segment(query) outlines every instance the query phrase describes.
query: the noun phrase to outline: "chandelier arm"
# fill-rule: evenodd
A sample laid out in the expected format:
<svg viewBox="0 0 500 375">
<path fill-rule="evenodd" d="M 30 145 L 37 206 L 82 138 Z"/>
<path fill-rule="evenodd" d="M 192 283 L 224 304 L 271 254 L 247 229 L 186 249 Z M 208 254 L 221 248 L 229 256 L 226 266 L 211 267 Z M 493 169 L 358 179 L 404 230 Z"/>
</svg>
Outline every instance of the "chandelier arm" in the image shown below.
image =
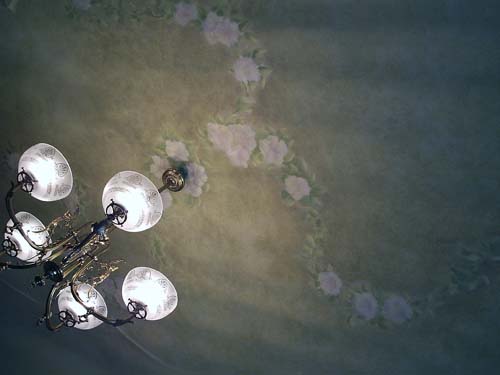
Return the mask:
<svg viewBox="0 0 500 375">
<path fill-rule="evenodd" d="M 66 250 L 67 249 L 66 247 L 62 247 L 53 252 L 50 256 L 45 259 L 45 261 L 53 261 L 57 258 L 61 256 Z"/>
<path fill-rule="evenodd" d="M 59 282 L 54 284 L 51 289 L 46 301 L 46 307 L 45 316 L 41 319 L 45 319 L 46 327 L 51 331 L 57 331 L 64 326 L 64 322 L 59 322 L 55 324 L 52 320 L 52 304 L 55 297 L 57 291 L 67 284 L 63 282 Z"/>
<path fill-rule="evenodd" d="M 31 247 L 41 252 L 45 252 L 46 251 L 43 247 L 36 244 L 30 239 L 24 231 L 22 227 L 22 223 L 17 219 L 15 215 L 15 211 L 13 205 L 13 198 L 15 193 L 21 188 L 23 184 L 22 182 L 18 182 L 17 184 L 11 183 L 11 187 L 6 196 L 5 201 L 8 214 L 13 223 L 13 227 L 16 228 L 23 237 L 28 243 Z"/>
<path fill-rule="evenodd" d="M 78 215 L 79 211 L 79 209 L 77 209 L 76 213 L 71 212 L 70 210 L 66 211 L 63 215 L 54 219 L 47 225 L 45 229 L 38 231 L 33 231 L 33 233 L 42 233 L 46 231 L 47 232 L 51 235 L 55 232 L 56 228 L 61 224 L 59 223 L 64 223 L 65 226 L 71 230 L 72 230 L 72 224 L 71 224 L 75 219 L 76 215 Z"/>
<path fill-rule="evenodd" d="M 71 241 L 74 237 L 72 233 L 65 238 L 50 245 L 45 246 L 41 246 L 33 242 L 29 237 L 24 231 L 22 227 L 22 223 L 17 219 L 15 215 L 15 211 L 13 205 L 13 199 L 14 195 L 22 186 L 22 182 L 17 184 L 11 183 L 11 187 L 6 196 L 5 201 L 8 214 L 13 223 L 13 225 L 27 242 L 33 248 L 39 252 L 44 253 L 56 250 L 62 247 Z M 77 233 L 83 229 L 83 228 L 89 224 L 85 224 L 77 230 Z"/>
<path fill-rule="evenodd" d="M 69 283 L 76 283 L 83 275 L 87 271 L 89 267 L 93 262 L 97 262 L 100 256 L 104 254 L 108 250 L 110 246 L 109 242 L 103 243 L 95 243 L 91 244 L 91 248 L 87 252 L 71 262 L 73 264 L 69 264 L 66 266 L 73 269 L 63 269 L 66 279 L 74 271 L 76 270 L 70 278 Z"/>
<path fill-rule="evenodd" d="M 0 262 L 0 270 L 11 269 L 29 269 L 38 267 L 41 263 L 41 262 L 26 264 L 15 264 L 8 262 Z"/>
<path fill-rule="evenodd" d="M 90 244 L 95 240 L 97 236 L 95 233 L 92 232 L 86 236 L 82 241 L 75 246 L 71 248 L 71 251 L 62 259 L 61 263 L 64 265 L 68 264 L 74 261 L 76 260 L 74 259 L 79 259 L 78 257 L 81 252 L 86 246 Z"/>
<path fill-rule="evenodd" d="M 187 172 L 185 167 L 181 166 L 177 168 L 170 168 L 166 169 L 162 176 L 162 180 L 163 184 L 158 190 L 160 194 L 164 191 L 167 190 L 174 192 L 177 192 L 183 189 L 185 185 L 185 181 L 187 177 Z"/>
<path fill-rule="evenodd" d="M 52 261 L 62 255 L 66 250 L 64 247 L 60 247 L 49 256 L 44 259 L 41 259 L 33 263 L 25 264 L 17 264 L 9 262 L 0 262 L 0 270 L 11 269 L 28 269 L 35 268 L 39 266 L 48 261 Z M 81 232 L 87 227 L 93 225 L 90 221 L 80 226 L 72 235 L 76 239 L 76 235 Z M 62 244 L 62 246 L 66 245 L 69 241 Z"/>
<path fill-rule="evenodd" d="M 93 223 L 92 221 L 88 221 L 79 227 L 75 230 L 68 233 L 66 238 L 56 242 L 55 245 L 56 245 L 54 249 L 50 249 L 49 246 L 47 251 L 53 251 L 53 254 L 46 260 L 52 260 L 58 257 L 67 250 L 66 249 L 65 246 L 69 244 L 73 240 L 78 244 L 80 241 L 78 237 L 82 232 L 87 232 L 87 227 L 92 227 Z"/>
<path fill-rule="evenodd" d="M 63 254 L 66 249 L 64 248 L 59 248 L 59 249 L 48 257 L 44 259 L 41 259 L 33 263 L 25 264 L 17 264 L 9 262 L 0 262 L 0 271 L 7 269 L 30 269 L 35 268 L 39 266 L 48 261 L 51 261 L 57 258 Z M 66 243 L 62 244 L 65 245 Z"/>
<path fill-rule="evenodd" d="M 117 327 L 129 323 L 133 323 L 133 321 L 136 317 L 136 312 L 130 312 L 130 314 L 127 318 L 123 319 L 111 319 L 97 312 L 92 308 L 87 306 L 83 300 L 82 300 L 77 292 L 77 281 L 85 272 L 92 263 L 95 262 L 97 257 L 95 256 L 86 261 L 81 267 L 72 277 L 70 283 L 70 287 L 73 297 L 79 304 L 85 308 L 88 314 L 92 315 L 104 323 L 108 324 L 112 326 Z M 99 256 L 108 250 L 109 245 L 108 245 L 99 251 Z"/>
<path fill-rule="evenodd" d="M 92 232 L 93 222 L 89 221 L 76 229 L 76 230 L 69 233 L 68 237 L 70 237 L 74 240 L 75 244 L 71 246 L 66 242 L 63 247 L 60 248 L 50 256 L 47 260 L 53 260 L 65 253 L 68 249 L 72 249 L 71 253 L 67 254 L 62 260 L 62 264 L 65 265 L 86 245 L 94 238 L 89 238 L 88 234 L 85 239 L 81 240 L 79 239 L 79 235 L 83 232 L 88 233 L 87 226 Z"/>
</svg>

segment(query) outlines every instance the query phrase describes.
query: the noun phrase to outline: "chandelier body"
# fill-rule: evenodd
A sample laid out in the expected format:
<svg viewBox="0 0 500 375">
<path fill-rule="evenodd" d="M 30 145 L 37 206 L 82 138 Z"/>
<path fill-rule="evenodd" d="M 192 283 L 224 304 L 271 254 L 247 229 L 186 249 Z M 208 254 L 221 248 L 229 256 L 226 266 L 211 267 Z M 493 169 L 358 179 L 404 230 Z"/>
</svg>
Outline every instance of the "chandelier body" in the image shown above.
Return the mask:
<svg viewBox="0 0 500 375">
<path fill-rule="evenodd" d="M 66 197 L 70 194 L 73 184 L 72 171 L 63 155 L 54 147 L 43 143 L 30 147 L 21 157 L 18 168 L 17 181 L 12 183 L 5 200 L 9 219 L 6 226 L 1 254 L 13 260 L 0 262 L 0 270 L 41 268 L 43 272 L 34 278 L 31 286 L 40 287 L 51 284 L 46 303 L 45 312 L 39 322 L 46 325 L 49 330 L 56 331 L 63 327 L 73 327 L 84 330 L 92 329 L 103 323 L 117 327 L 135 320 L 158 320 L 168 315 L 176 308 L 178 299 L 175 288 L 168 278 L 158 271 L 145 267 L 134 268 L 127 275 L 122 286 L 122 295 L 128 314 L 123 318 L 115 319 L 109 318 L 106 303 L 96 287 L 116 271 L 123 260 L 103 261 L 102 257 L 109 249 L 111 232 L 117 228 L 130 232 L 137 232 L 152 228 L 160 219 L 164 210 L 160 194 L 166 189 L 177 193 L 184 187 L 187 176 L 184 166 L 167 169 L 162 176 L 163 186 L 158 188 L 146 177 L 139 173 L 131 171 L 120 172 L 111 178 L 105 186 L 102 198 L 104 217 L 98 221 L 75 226 L 79 209 L 74 212 L 68 211 L 45 226 L 38 218 L 27 212 L 16 212 L 13 203 L 14 197 L 20 190 L 41 201 L 55 201 Z M 58 313 L 54 314 L 54 306 L 57 300 Z"/>
</svg>

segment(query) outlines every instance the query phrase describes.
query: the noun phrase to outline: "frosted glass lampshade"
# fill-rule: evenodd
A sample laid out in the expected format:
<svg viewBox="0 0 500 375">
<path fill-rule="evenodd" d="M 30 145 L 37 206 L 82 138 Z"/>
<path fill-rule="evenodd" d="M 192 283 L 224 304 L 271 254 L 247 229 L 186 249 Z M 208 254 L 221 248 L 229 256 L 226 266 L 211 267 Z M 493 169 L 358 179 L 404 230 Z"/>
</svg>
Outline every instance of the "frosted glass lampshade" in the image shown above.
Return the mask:
<svg viewBox="0 0 500 375">
<path fill-rule="evenodd" d="M 178 302 L 178 298 L 176 290 L 174 286 L 165 275 L 151 268 L 145 267 L 138 267 L 131 270 L 127 275 L 123 283 L 122 290 L 122 296 L 126 306 L 130 301 L 138 302 L 146 306 L 147 315 L 145 320 L 156 320 L 161 319 L 173 312 L 176 307 Z"/>
<path fill-rule="evenodd" d="M 106 317 L 107 315 L 107 307 L 104 299 L 98 291 L 88 284 L 83 283 L 77 285 L 77 293 L 87 307 L 92 308 L 98 313 Z M 73 297 L 70 286 L 68 286 L 59 293 L 58 300 L 58 305 L 59 311 L 68 311 L 76 322 L 80 321 L 78 317 L 86 314 L 86 309 L 79 303 Z M 88 321 L 78 323 L 73 327 L 83 330 L 90 330 L 102 324 L 103 322 L 92 315 L 88 315 Z"/>
<path fill-rule="evenodd" d="M 26 235 L 38 246 L 43 246 L 51 242 L 48 234 L 45 230 L 44 224 L 37 218 L 33 215 L 27 212 L 18 212 L 15 216 L 18 221 L 22 224 L 22 228 Z M 4 236 L 5 239 L 9 239 L 16 245 L 18 252 L 16 256 L 19 259 L 31 263 L 35 263 L 38 259 L 38 251 L 31 247 L 18 230 L 14 229 L 11 234 L 6 232 Z M 12 227 L 14 222 L 10 219 L 5 226 Z M 44 258 L 47 258 L 51 252 L 47 252 Z"/>
<path fill-rule="evenodd" d="M 35 181 L 31 196 L 42 201 L 54 201 L 62 199 L 68 196 L 72 190 L 73 182 L 72 172 L 68 162 L 61 152 L 51 145 L 44 143 L 39 143 L 29 148 L 20 158 L 18 165 L 18 173 L 23 170 L 31 176 Z"/>
<path fill-rule="evenodd" d="M 127 219 L 124 224 L 116 227 L 129 232 L 139 232 L 151 228 L 160 220 L 163 210 L 163 203 L 159 192 L 155 185 L 146 177 L 136 172 L 130 171 L 124 171 L 115 175 L 109 180 L 104 189 L 102 199 L 104 211 L 112 200 L 123 207 L 127 210 Z"/>
</svg>

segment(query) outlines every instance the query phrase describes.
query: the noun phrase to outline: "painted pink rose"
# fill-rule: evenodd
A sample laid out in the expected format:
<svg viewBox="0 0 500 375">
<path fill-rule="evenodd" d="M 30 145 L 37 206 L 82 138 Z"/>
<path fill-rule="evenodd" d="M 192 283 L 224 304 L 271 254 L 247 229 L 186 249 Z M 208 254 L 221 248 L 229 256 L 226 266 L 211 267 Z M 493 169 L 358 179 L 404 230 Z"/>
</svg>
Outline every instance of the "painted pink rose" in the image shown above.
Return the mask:
<svg viewBox="0 0 500 375">
<path fill-rule="evenodd" d="M 224 18 L 218 25 L 216 31 L 219 42 L 227 47 L 231 47 L 237 43 L 239 39 L 240 35 L 239 27 L 238 23 L 234 22 L 227 18 Z"/>
<path fill-rule="evenodd" d="M 196 5 L 189 3 L 181 2 L 176 5 L 176 8 L 174 18 L 175 22 L 180 25 L 183 26 L 187 25 L 188 23 L 197 19 L 198 17 L 198 11 Z"/>
<path fill-rule="evenodd" d="M 226 126 L 212 123 L 207 125 L 209 138 L 216 148 L 224 152 L 230 161 L 232 165 L 239 167 L 248 167 L 248 162 L 252 153 L 256 146 L 255 133 L 251 126 L 235 124 Z"/>
<path fill-rule="evenodd" d="M 298 201 L 310 194 L 311 189 L 307 180 L 301 177 L 293 176 L 288 176 L 285 180 L 285 189 L 295 201 Z"/>
<path fill-rule="evenodd" d="M 229 130 L 230 129 L 232 137 L 231 148 L 239 147 L 248 151 L 252 151 L 256 148 L 255 132 L 250 126 L 246 125 L 241 125 L 228 125 Z"/>
<path fill-rule="evenodd" d="M 411 319 L 413 315 L 413 311 L 411 307 L 406 300 L 402 296 L 394 295 L 389 297 L 385 300 L 382 312 L 384 318 L 396 324 L 401 324 Z"/>
<path fill-rule="evenodd" d="M 208 134 L 209 139 L 215 147 L 219 150 L 224 152 L 230 148 L 231 144 L 232 137 L 231 132 L 228 126 L 221 125 L 213 123 L 209 123 L 207 126 Z"/>
<path fill-rule="evenodd" d="M 247 168 L 248 166 L 248 162 L 250 157 L 250 153 L 246 150 L 242 148 L 238 147 L 237 148 L 229 150 L 226 154 L 231 164 L 236 167 L 240 167 Z"/>
<path fill-rule="evenodd" d="M 173 159 L 177 161 L 188 161 L 189 159 L 189 153 L 184 143 L 177 141 L 172 141 L 169 140 L 165 141 L 165 150 L 168 156 Z"/>
<path fill-rule="evenodd" d="M 167 160 L 155 155 L 156 156 L 152 156 L 152 163 L 150 166 L 150 173 L 153 175 L 157 178 L 161 180 L 163 174 L 167 168 L 170 168 L 170 164 Z"/>
<path fill-rule="evenodd" d="M 218 35 L 217 30 L 218 24 L 224 19 L 213 12 L 209 12 L 206 18 L 203 22 L 202 28 L 206 39 L 207 39 L 208 43 L 212 45 L 218 42 Z"/>
<path fill-rule="evenodd" d="M 160 196 L 162 200 L 163 205 L 163 209 L 164 211 L 169 208 L 172 204 L 173 198 L 172 200 L 172 196 L 168 190 L 163 190 L 165 191 L 161 192 Z"/>
<path fill-rule="evenodd" d="M 259 142 L 259 148 L 261 152 L 264 157 L 264 162 L 267 164 L 273 164 L 279 166 L 283 163 L 284 158 L 288 152 L 288 148 L 285 142 L 281 140 L 276 136 L 269 136 Z"/>
<path fill-rule="evenodd" d="M 251 82 L 257 82 L 261 80 L 261 75 L 257 65 L 253 59 L 249 57 L 240 57 L 233 65 L 233 70 L 235 79 L 240 82 L 246 83 Z"/>
<path fill-rule="evenodd" d="M 186 184 L 183 190 L 187 193 L 195 197 L 199 197 L 202 193 L 202 186 L 206 183 L 208 179 L 206 171 L 204 167 L 198 164 L 194 163 L 188 163 L 187 166 L 187 175 Z"/>
<path fill-rule="evenodd" d="M 338 296 L 340 293 L 343 285 L 342 281 L 336 273 L 332 271 L 328 271 L 319 273 L 318 278 L 319 284 L 321 289 L 325 295 L 332 296 Z"/>
<path fill-rule="evenodd" d="M 378 303 L 375 297 L 371 293 L 367 292 L 362 292 L 364 293 L 359 293 L 354 296 L 353 303 L 354 312 L 361 318 L 367 320 L 371 320 L 377 315 L 378 311 Z"/>
<path fill-rule="evenodd" d="M 203 23 L 203 32 L 209 44 L 214 45 L 212 44 L 220 43 L 228 47 L 230 47 L 237 43 L 239 39 L 240 35 L 239 26 L 236 22 L 232 22 L 230 19 L 219 16 L 213 12 L 209 12 L 206 18 Z"/>
</svg>

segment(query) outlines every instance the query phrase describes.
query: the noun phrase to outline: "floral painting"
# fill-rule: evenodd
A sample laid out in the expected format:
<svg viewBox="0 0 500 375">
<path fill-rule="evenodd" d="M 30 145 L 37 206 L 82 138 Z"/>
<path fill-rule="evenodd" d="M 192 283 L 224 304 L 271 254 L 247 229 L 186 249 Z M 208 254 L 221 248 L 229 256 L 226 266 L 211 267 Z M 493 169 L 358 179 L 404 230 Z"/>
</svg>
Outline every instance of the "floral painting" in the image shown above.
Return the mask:
<svg viewBox="0 0 500 375">
<path fill-rule="evenodd" d="M 41 373 L 232 374 L 454 374 L 497 374 L 500 248 L 498 101 L 496 52 L 498 40 L 497 4 L 469 4 L 463 1 L 425 2 L 382 2 L 222 0 L 69 0 L 53 1 L 9 0 L 0 2 L 2 35 L 0 89 L 1 140 L 0 163 L 5 193 L 16 182 L 21 154 L 34 143 L 48 142 L 64 152 L 76 177 L 70 195 L 54 203 L 39 202 L 27 193 L 16 201 L 15 208 L 37 213 L 46 221 L 69 210 L 90 225 L 106 217 L 100 202 L 107 180 L 120 171 L 134 171 L 147 177 L 161 192 L 163 216 L 153 228 L 136 235 L 115 229 L 105 259 L 127 259 L 99 288 L 110 314 L 120 319 L 127 315 L 120 286 L 131 266 L 151 266 L 168 276 L 178 292 L 179 304 L 168 320 L 127 324 L 78 337 L 73 330 L 54 337 L 33 329 L 31 308 L 45 310 L 41 294 L 18 283 L 14 273 L 0 272 L 0 291 L 4 299 L 4 373 L 21 374 Z M 186 183 L 179 193 L 163 188 L 165 170 L 177 168 Z"/>
</svg>

